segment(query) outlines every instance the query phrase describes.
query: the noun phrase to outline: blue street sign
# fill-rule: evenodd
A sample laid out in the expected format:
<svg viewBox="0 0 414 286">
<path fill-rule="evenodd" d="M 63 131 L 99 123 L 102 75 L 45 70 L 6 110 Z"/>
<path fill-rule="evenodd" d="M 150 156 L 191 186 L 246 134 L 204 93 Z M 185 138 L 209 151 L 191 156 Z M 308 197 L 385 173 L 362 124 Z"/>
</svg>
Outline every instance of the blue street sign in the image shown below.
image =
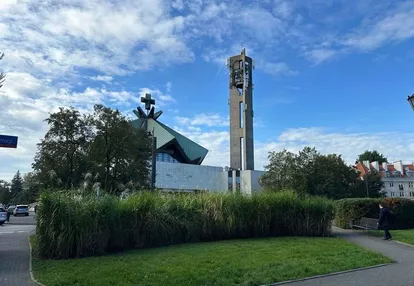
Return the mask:
<svg viewBox="0 0 414 286">
<path fill-rule="evenodd" d="M 17 148 L 18 137 L 16 136 L 0 135 L 0 147 L 11 148 Z"/>
</svg>

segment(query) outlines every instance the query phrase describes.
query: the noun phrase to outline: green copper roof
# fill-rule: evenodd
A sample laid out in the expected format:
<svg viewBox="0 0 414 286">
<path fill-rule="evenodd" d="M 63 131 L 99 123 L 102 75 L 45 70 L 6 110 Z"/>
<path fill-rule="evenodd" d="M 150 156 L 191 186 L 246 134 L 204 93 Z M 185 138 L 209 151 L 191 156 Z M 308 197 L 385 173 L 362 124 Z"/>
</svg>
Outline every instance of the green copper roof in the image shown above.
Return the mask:
<svg viewBox="0 0 414 286">
<path fill-rule="evenodd" d="M 181 147 L 189 158 L 192 161 L 198 159 L 196 158 L 201 158 L 201 162 L 204 159 L 208 152 L 209 151 L 205 148 L 186 137 L 181 134 L 158 121 L 157 122 L 157 123 L 170 133 L 177 140 Z"/>
<path fill-rule="evenodd" d="M 154 130 L 154 133 L 157 139 L 157 149 L 161 149 L 175 140 L 186 156 L 190 162 L 193 162 L 197 164 L 201 164 L 208 152 L 208 150 L 186 137 L 162 123 L 152 118 L 148 118 L 147 125 L 147 130 L 150 131 Z M 136 128 L 140 128 L 145 120 L 141 118 L 136 120 L 132 121 L 132 123 Z"/>
</svg>

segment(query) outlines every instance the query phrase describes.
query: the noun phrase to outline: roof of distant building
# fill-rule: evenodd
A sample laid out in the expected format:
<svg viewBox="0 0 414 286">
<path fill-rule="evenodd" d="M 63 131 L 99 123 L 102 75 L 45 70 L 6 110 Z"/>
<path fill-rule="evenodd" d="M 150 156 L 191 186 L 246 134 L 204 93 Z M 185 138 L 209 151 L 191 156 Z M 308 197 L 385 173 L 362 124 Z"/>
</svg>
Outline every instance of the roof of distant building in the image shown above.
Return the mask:
<svg viewBox="0 0 414 286">
<path fill-rule="evenodd" d="M 378 171 L 381 175 L 382 177 L 386 177 L 388 172 L 388 174 L 393 174 L 397 172 L 399 172 L 396 167 L 395 164 L 391 164 L 387 163 L 378 164 L 378 169 L 375 168 L 375 162 L 370 162 L 368 167 L 362 162 L 357 162 L 354 168 L 360 172 L 361 176 L 362 177 L 366 175 L 369 171 Z M 402 164 L 401 162 L 402 170 L 398 176 L 403 177 L 407 177 L 407 172 L 414 172 L 414 163 L 410 164 Z M 397 163 L 398 165 L 398 162 L 394 162 Z"/>
</svg>

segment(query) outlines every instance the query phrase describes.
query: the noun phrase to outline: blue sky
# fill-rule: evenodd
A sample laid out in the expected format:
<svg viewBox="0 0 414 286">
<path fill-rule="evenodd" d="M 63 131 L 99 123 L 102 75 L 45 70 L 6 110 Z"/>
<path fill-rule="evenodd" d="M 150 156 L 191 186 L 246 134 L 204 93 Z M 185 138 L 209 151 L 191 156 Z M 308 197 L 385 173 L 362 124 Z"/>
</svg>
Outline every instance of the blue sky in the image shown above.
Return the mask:
<svg viewBox="0 0 414 286">
<path fill-rule="evenodd" d="M 38 142 L 48 127 L 41 121 L 60 106 L 74 106 L 87 113 L 95 103 L 102 103 L 121 110 L 132 117 L 141 95 L 150 92 L 157 101 L 156 107 L 165 111 L 160 120 L 209 149 L 205 164 L 225 166 L 229 164 L 228 135 L 228 81 L 225 58 L 239 53 L 243 45 L 255 62 L 254 81 L 255 141 L 256 169 L 264 169 L 269 151 L 279 151 L 285 148 L 295 152 L 306 145 L 314 146 L 323 153 L 340 153 L 349 164 L 366 149 L 377 149 L 393 160 L 414 161 L 414 115 L 405 98 L 414 92 L 414 1 L 328 0 L 291 1 L 279 0 L 245 1 L 179 0 L 99 0 L 72 0 L 39 2 L 30 0 L 1 0 L 0 5 L 0 51 L 6 54 L 0 65 L 0 70 L 7 73 L 7 80 L 0 92 L 0 133 L 20 136 L 19 148 L 15 150 L 0 149 L 0 178 L 8 179 L 19 169 L 24 172 L 29 171 Z"/>
</svg>

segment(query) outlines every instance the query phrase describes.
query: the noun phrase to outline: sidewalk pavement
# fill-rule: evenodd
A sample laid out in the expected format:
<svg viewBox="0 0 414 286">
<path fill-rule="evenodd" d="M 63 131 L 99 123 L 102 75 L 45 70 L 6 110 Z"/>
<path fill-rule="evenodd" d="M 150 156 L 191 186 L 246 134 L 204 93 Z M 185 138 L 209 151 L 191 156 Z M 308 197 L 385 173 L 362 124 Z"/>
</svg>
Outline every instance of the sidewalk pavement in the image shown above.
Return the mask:
<svg viewBox="0 0 414 286">
<path fill-rule="evenodd" d="M 0 286 L 34 286 L 35 284 L 31 281 L 29 269 L 30 256 L 28 238 L 34 232 L 35 226 L 31 217 L 17 218 L 13 218 L 10 223 L 0 226 Z"/>
<path fill-rule="evenodd" d="M 312 279 L 285 284 L 291 286 L 347 286 L 351 285 L 378 286 L 410 286 L 414 285 L 414 247 L 407 246 L 393 241 L 385 241 L 380 238 L 363 235 L 351 230 L 344 230 L 339 228 L 333 227 L 333 234 L 338 237 L 341 237 L 347 240 L 363 247 L 380 253 L 396 261 L 396 263 L 386 266 L 353 272 Z"/>
</svg>

